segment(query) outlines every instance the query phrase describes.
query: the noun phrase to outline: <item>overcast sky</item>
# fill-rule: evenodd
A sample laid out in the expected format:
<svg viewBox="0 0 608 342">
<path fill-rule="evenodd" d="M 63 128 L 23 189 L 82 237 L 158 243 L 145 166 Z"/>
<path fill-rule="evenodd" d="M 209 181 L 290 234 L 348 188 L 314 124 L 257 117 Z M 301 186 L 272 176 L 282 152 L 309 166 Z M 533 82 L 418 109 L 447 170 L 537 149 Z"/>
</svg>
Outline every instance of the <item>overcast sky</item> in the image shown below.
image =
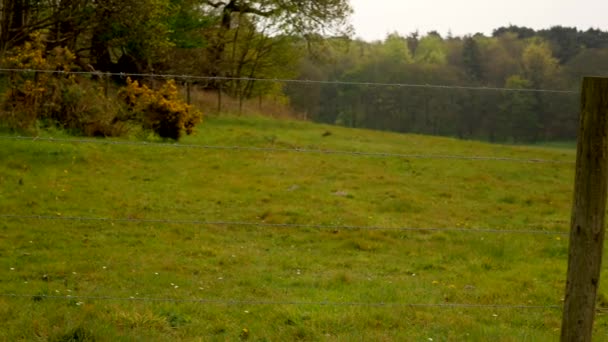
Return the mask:
<svg viewBox="0 0 608 342">
<path fill-rule="evenodd" d="M 608 30 L 608 0 L 447 0 L 350 0 L 355 12 L 352 18 L 352 22 L 356 31 L 356 36 L 368 40 L 384 39 L 388 32 L 396 32 L 406 35 L 418 29 L 422 35 L 434 29 L 444 36 L 450 30 L 455 35 L 473 34 L 479 32 L 490 35 L 493 29 L 510 24 L 531 27 L 535 29 L 548 28 L 555 25 L 574 26 L 585 30 L 590 27 Z"/>
</svg>

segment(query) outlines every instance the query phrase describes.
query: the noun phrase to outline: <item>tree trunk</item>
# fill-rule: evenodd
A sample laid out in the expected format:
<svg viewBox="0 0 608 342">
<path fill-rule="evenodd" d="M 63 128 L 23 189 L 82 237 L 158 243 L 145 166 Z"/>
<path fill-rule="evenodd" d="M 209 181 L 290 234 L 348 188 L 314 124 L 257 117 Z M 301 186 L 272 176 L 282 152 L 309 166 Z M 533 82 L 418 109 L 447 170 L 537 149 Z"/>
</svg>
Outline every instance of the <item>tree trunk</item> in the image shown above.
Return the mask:
<svg viewBox="0 0 608 342">
<path fill-rule="evenodd" d="M 21 32 L 26 23 L 28 15 L 28 0 L 2 0 L 2 17 L 0 43 L 0 47 L 2 51 L 21 44 L 27 37 L 27 32 Z"/>
</svg>

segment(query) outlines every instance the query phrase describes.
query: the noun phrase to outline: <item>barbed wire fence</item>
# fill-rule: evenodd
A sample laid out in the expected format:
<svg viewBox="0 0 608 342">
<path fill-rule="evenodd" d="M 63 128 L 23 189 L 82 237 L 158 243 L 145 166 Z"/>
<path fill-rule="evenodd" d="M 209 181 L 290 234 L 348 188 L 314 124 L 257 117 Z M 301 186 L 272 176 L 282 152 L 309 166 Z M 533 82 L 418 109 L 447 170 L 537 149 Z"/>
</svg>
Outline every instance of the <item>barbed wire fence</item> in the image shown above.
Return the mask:
<svg viewBox="0 0 608 342">
<path fill-rule="evenodd" d="M 212 299 L 194 298 L 190 299 L 168 298 L 140 297 L 87 296 L 73 295 L 60 296 L 39 294 L 35 295 L 5 294 L 0 294 L 0 297 L 9 298 L 25 298 L 29 299 L 34 298 L 40 300 L 44 299 L 65 300 L 117 301 L 136 302 L 151 302 L 209 304 L 232 306 L 241 306 L 245 305 L 260 306 L 272 306 L 276 305 L 289 306 L 321 306 L 344 307 L 388 307 L 424 308 L 481 309 L 534 310 L 558 310 L 562 307 L 554 305 L 530 305 L 472 304 L 444 303 L 417 303 L 379 302 L 359 302 L 303 301 L 251 300 Z"/>
<path fill-rule="evenodd" d="M 243 77 L 207 76 L 169 74 L 140 73 L 118 72 L 73 71 L 60 70 L 26 69 L 0 68 L 0 73 L 41 73 L 63 75 L 84 75 L 102 77 L 114 76 L 123 78 L 130 77 L 157 79 L 196 80 L 211 81 L 218 80 L 223 81 L 235 81 L 233 80 L 248 81 L 303 84 L 354 85 L 380 87 L 426 88 L 489 91 L 530 92 L 564 94 L 579 94 L 579 92 L 570 90 L 550 89 L 520 88 L 494 87 L 466 86 L 434 84 L 401 83 L 366 82 L 348 81 L 315 80 L 297 79 L 265 78 Z"/>
<path fill-rule="evenodd" d="M 558 164 L 573 165 L 575 161 L 554 160 L 550 160 L 539 158 L 531 158 L 529 159 L 519 158 L 466 155 L 426 154 L 409 154 L 386 152 L 372 152 L 301 148 L 282 148 L 247 146 L 221 146 L 189 144 L 169 143 L 158 143 L 108 140 L 104 139 L 86 139 L 43 137 L 34 137 L 8 136 L 0 136 L 0 140 L 10 140 L 40 142 L 87 144 L 116 145 L 129 146 L 159 147 L 208 150 L 257 152 L 292 153 L 328 155 L 345 155 L 367 157 L 418 159 L 433 159 L 456 160 L 483 161 L 496 161 L 539 164 Z"/>
<path fill-rule="evenodd" d="M 291 79 L 142 73 L 0 68 L 0 75 L 24 74 L 35 80 L 39 75 L 48 74 L 58 77 L 77 76 L 95 78 L 103 86 L 106 98 L 117 96 L 116 91 L 109 92 L 109 88 L 125 83 L 127 78 L 143 80 L 155 87 L 159 80 L 175 80 L 182 96 L 187 103 L 195 105 L 207 114 L 226 113 L 253 115 L 264 113 L 276 117 L 292 117 L 343 126 L 445 136 L 454 136 L 466 139 L 489 140 L 495 142 L 526 142 L 547 139 L 575 140 L 578 91 L 564 89 L 518 88 L 453 84 L 439 80 L 435 83 L 389 82 L 370 82 L 324 79 Z M 535 110 L 547 107 L 543 114 L 531 115 Z M 507 117 L 515 112 L 517 119 L 511 122 Z M 279 94 L 266 88 L 276 87 L 280 89 Z M 248 87 L 246 91 L 238 87 Z"/>
<path fill-rule="evenodd" d="M 499 99 L 492 99 L 496 104 L 488 106 L 487 101 L 470 96 L 475 93 L 498 94 L 507 102 L 512 101 L 507 94 L 529 94 L 545 106 L 552 103 L 551 111 L 561 112 L 555 120 L 544 119 L 544 125 L 551 126 L 552 134 L 573 139 L 573 125 L 576 115 L 571 113 L 574 95 L 579 95 L 578 91 L 564 89 L 516 88 L 451 84 L 452 83 L 370 82 L 324 79 L 297 79 L 238 77 L 143 73 L 0 68 L 0 75 L 21 73 L 30 75 L 51 74 L 58 76 L 74 75 L 92 77 L 101 80 L 107 97 L 111 79 L 116 80 L 130 78 L 149 80 L 153 85 L 158 80 L 177 80 L 181 85 L 183 95 L 189 104 L 193 101 L 208 113 L 219 113 L 224 112 L 257 114 L 263 110 L 273 116 L 284 116 L 311 119 L 315 121 L 352 127 L 365 127 L 409 133 L 458 136 L 462 138 L 487 139 L 500 141 L 512 139 L 533 139 L 529 132 L 523 133 L 520 126 L 528 124 L 527 130 L 535 130 L 527 118 L 521 118 L 519 123 L 509 128 L 504 127 L 503 111 L 514 110 L 507 104 L 498 104 Z M 277 84 L 289 101 L 289 105 L 278 105 L 277 95 L 251 94 L 252 84 Z M 243 89 L 233 89 L 235 84 L 239 86 L 246 83 L 250 93 L 244 95 Z M 388 97 L 383 96 L 369 89 L 379 89 L 388 93 Z M 258 98 L 257 107 L 252 103 L 244 107 L 243 103 Z M 192 94 L 194 88 L 197 94 L 203 94 L 194 101 Z M 485 112 L 482 116 L 470 114 L 477 111 Z M 471 128 L 475 125 L 482 127 L 479 131 Z M 399 124 L 395 124 L 395 117 L 400 117 Z M 374 122 L 380 122 L 380 127 L 374 127 Z M 444 95 L 428 91 L 441 91 Z M 377 116 L 384 116 L 383 120 L 377 120 Z M 222 84 L 233 84 L 231 88 Z M 547 100 L 544 96 L 550 96 L 552 100 Z M 412 123 L 401 124 L 407 121 Z"/>
<path fill-rule="evenodd" d="M 147 148 L 178 148 L 194 150 L 213 150 L 229 152 L 247 152 L 316 154 L 326 156 L 341 155 L 359 157 L 456 160 L 561 165 L 574 166 L 574 160 L 551 160 L 540 158 L 518 158 L 491 156 L 436 154 L 415 154 L 388 152 L 353 151 L 304 148 L 282 148 L 251 146 L 223 146 L 164 143 L 136 142 L 120 140 L 10 136 L 0 136 L 0 140 L 30 143 L 42 143 L 97 144 L 113 146 L 135 146 Z M 0 214 L 0 218 L 6 220 L 28 220 L 105 223 L 109 222 L 207 226 L 242 227 L 275 228 L 294 230 L 302 229 L 368 231 L 433 232 L 448 232 L 468 234 L 507 234 L 567 236 L 568 232 L 533 229 L 454 228 L 394 227 L 335 225 L 297 224 L 277 224 L 257 222 L 157 219 L 112 218 L 107 217 L 32 215 Z M 562 306 L 552 305 L 527 305 L 427 303 L 298 301 L 215 299 L 198 299 L 104 296 L 59 296 L 35 294 L 0 293 L 0 298 L 32 298 L 58 300 L 120 301 L 131 302 L 161 302 L 235 306 L 248 305 L 271 306 L 275 305 L 306 306 L 364 307 L 388 307 L 459 309 L 560 310 Z M 197 81 L 231 81 L 236 80 L 262 82 L 277 82 L 287 84 L 381 87 L 423 89 L 482 91 L 524 93 L 542 93 L 558 95 L 578 95 L 575 91 L 551 89 L 523 89 L 404 83 L 384 83 L 251 78 L 211 77 L 186 75 L 122 73 L 109 73 L 70 71 L 22 69 L 0 69 L 0 73 L 11 73 L 15 72 L 84 75 L 102 77 L 133 77 L 182 80 L 186 82 Z"/>
<path fill-rule="evenodd" d="M 495 229 L 481 228 L 432 228 L 398 227 L 362 226 L 338 225 L 291 224 L 282 223 L 245 222 L 233 221 L 213 221 L 191 220 L 151 219 L 121 218 L 88 217 L 68 216 L 20 215 L 7 215 L 1 214 L 0 218 L 15 220 L 61 221 L 74 222 L 102 222 L 125 223 L 161 224 L 178 225 L 211 226 L 240 227 L 283 228 L 287 230 L 310 229 L 337 231 L 343 230 L 350 231 L 388 231 L 411 232 L 450 232 L 473 233 L 512 234 L 533 235 L 553 235 L 568 236 L 567 232 L 540 230 Z"/>
</svg>

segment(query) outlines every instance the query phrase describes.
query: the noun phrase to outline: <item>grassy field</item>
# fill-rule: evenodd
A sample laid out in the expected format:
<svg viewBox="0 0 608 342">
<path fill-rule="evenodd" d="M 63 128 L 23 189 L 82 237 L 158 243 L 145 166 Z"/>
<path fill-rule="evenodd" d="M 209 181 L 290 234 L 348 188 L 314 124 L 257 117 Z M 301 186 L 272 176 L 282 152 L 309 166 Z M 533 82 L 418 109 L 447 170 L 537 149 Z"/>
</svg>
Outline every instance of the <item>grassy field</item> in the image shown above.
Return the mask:
<svg viewBox="0 0 608 342">
<path fill-rule="evenodd" d="M 0 296 L 0 340 L 99 341 L 249 340 L 256 341 L 318 340 L 441 341 L 545 341 L 558 340 L 567 260 L 567 234 L 531 234 L 527 231 L 567 232 L 573 185 L 573 163 L 531 163 L 508 161 L 389 157 L 267 151 L 182 148 L 170 146 L 3 140 L 0 152 L 0 215 L 43 215 L 38 219 L 4 216 L 0 220 L 0 294 L 15 294 L 23 297 Z M 574 161 L 574 149 L 502 146 L 440 138 L 347 129 L 294 121 L 253 118 L 220 117 L 207 119 L 196 136 L 185 138 L 182 144 L 321 149 L 391 153 L 477 156 Z M 471 231 L 425 231 L 353 229 L 324 227 L 273 226 L 269 224 L 435 228 L 463 228 Z M 608 339 L 608 318 L 600 313 L 595 326 L 597 340 Z M 129 220 L 71 220 L 75 217 L 125 219 Z M 605 280 L 599 290 L 604 298 L 608 293 Z M 263 226 L 228 224 L 232 222 L 259 223 Z M 198 221 L 168 223 L 153 220 Z M 525 308 L 494 307 L 490 305 L 521 306 Z M 445 306 L 453 304 L 468 304 L 481 306 Z"/>
</svg>

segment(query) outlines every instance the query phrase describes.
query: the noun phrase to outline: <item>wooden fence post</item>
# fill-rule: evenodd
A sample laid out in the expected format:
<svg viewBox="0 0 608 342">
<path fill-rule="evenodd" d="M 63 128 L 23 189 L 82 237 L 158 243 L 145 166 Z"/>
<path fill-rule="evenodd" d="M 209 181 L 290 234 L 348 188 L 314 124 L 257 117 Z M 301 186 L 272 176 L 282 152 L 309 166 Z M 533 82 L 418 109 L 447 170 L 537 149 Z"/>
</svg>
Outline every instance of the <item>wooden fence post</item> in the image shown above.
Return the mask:
<svg viewBox="0 0 608 342">
<path fill-rule="evenodd" d="M 187 104 L 190 105 L 191 105 L 191 83 L 190 81 L 186 81 L 187 99 Z"/>
<path fill-rule="evenodd" d="M 218 85 L 218 90 L 217 96 L 218 94 L 217 103 L 217 110 L 218 114 L 221 114 L 222 110 L 222 85 L 220 82 Z"/>
<path fill-rule="evenodd" d="M 111 76 L 110 73 L 106 73 L 105 77 L 103 76 L 102 76 L 104 84 L 104 94 L 105 98 L 108 98 L 110 84 L 110 80 Z"/>
<path fill-rule="evenodd" d="M 574 198 L 571 225 L 568 270 L 561 336 L 561 342 L 580 341 L 591 341 L 595 309 L 596 294 L 599 284 L 605 228 L 604 230 L 608 176 L 608 78 L 584 77 L 581 98 L 581 114 L 578 141 Z"/>
</svg>

